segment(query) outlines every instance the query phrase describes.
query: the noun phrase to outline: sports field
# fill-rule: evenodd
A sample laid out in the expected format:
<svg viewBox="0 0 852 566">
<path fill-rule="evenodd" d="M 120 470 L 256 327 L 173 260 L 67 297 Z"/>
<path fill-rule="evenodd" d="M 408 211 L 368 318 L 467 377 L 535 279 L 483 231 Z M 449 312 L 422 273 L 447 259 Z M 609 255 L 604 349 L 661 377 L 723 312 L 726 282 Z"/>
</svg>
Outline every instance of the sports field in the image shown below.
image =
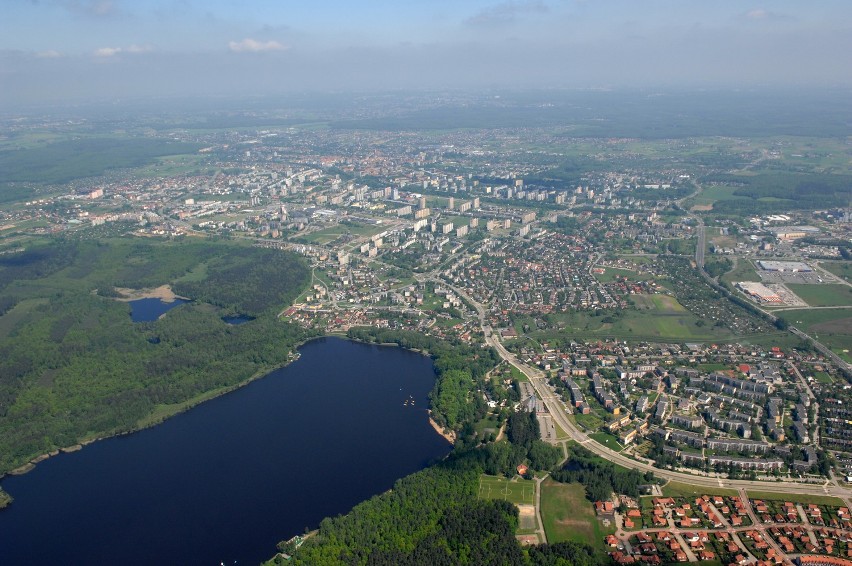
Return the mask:
<svg viewBox="0 0 852 566">
<path fill-rule="evenodd" d="M 479 492 L 478 497 L 483 500 L 502 499 L 517 505 L 534 505 L 535 493 L 535 482 L 531 480 L 516 479 L 508 480 L 504 478 L 485 475 L 481 475 L 480 479 Z"/>
</svg>

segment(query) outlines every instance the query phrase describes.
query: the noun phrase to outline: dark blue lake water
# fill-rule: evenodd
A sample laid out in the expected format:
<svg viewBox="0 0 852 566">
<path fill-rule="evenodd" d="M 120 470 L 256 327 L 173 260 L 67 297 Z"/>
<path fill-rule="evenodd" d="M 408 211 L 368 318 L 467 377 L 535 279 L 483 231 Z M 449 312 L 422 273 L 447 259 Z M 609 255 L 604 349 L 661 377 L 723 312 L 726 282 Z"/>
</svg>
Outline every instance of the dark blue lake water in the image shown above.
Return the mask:
<svg viewBox="0 0 852 566">
<path fill-rule="evenodd" d="M 10 507 L 0 512 L 0 565 L 66 564 L 183 565 L 256 564 L 274 554 L 277 541 L 316 527 L 323 517 L 344 513 L 359 502 L 392 487 L 395 480 L 424 467 L 449 452 L 451 446 L 430 428 L 426 411 L 428 393 L 435 380 L 430 359 L 398 348 L 367 345 L 326 337 L 301 347 L 301 359 L 236 391 L 203 404 L 156 427 L 127 436 L 94 443 L 80 451 L 51 458 L 26 475 L 5 478 L 1 485 L 16 499 Z"/>
<path fill-rule="evenodd" d="M 144 322 L 157 320 L 162 315 L 170 310 L 189 301 L 180 299 L 169 302 L 163 301 L 158 298 L 145 298 L 131 301 L 128 303 L 131 308 L 131 317 L 134 322 Z"/>
</svg>

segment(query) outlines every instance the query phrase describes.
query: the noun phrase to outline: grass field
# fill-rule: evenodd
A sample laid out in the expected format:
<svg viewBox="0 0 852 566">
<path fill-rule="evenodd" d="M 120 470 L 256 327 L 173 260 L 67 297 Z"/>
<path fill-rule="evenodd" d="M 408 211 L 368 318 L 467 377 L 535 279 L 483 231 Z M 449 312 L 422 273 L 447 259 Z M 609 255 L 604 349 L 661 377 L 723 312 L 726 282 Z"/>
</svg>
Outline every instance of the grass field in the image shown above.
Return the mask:
<svg viewBox="0 0 852 566">
<path fill-rule="evenodd" d="M 618 452 L 623 451 L 623 447 L 618 441 L 617 437 L 607 432 L 597 432 L 589 434 L 589 437 L 601 444 L 609 448 Z"/>
<path fill-rule="evenodd" d="M 637 340 L 714 341 L 732 339 L 732 334 L 725 328 L 714 327 L 710 324 L 697 326 L 698 318 L 686 309 L 672 297 L 664 295 L 636 295 L 631 297 L 637 308 L 623 311 L 621 315 L 614 319 L 604 316 L 594 316 L 590 313 L 580 312 L 555 315 L 574 336 L 585 338 L 610 337 L 620 339 Z M 545 331 L 530 334 L 540 342 L 553 340 L 554 336 Z"/>
<path fill-rule="evenodd" d="M 603 549 L 603 538 L 607 535 L 615 532 L 614 524 L 607 528 L 596 518 L 592 504 L 585 497 L 585 490 L 580 483 L 562 484 L 548 478 L 541 484 L 541 514 L 548 543 L 568 541 L 587 543 L 598 549 Z"/>
<path fill-rule="evenodd" d="M 772 501 L 789 501 L 795 503 L 812 503 L 822 505 L 837 506 L 835 507 L 845 506 L 843 500 L 835 497 L 815 495 L 807 495 L 778 492 L 751 490 L 747 490 L 748 498 Z"/>
<path fill-rule="evenodd" d="M 836 309 L 800 310 L 786 311 L 782 313 L 789 322 L 803 329 L 836 352 L 847 361 L 852 361 L 849 351 L 852 347 L 852 309 Z"/>
<path fill-rule="evenodd" d="M 479 494 L 478 495 L 479 499 L 487 500 L 500 499 L 505 500 L 517 505 L 535 505 L 535 482 L 531 480 L 516 479 L 510 480 L 500 477 L 484 475 L 480 476 Z"/>
<path fill-rule="evenodd" d="M 663 495 L 667 497 L 695 497 L 703 495 L 735 496 L 738 494 L 737 490 L 720 488 L 713 488 L 699 487 L 688 484 L 673 481 L 669 481 L 662 489 Z"/>
<path fill-rule="evenodd" d="M 827 262 L 821 263 L 821 267 L 847 281 L 852 282 L 852 261 L 839 261 L 837 262 Z"/>
<path fill-rule="evenodd" d="M 656 310 L 662 313 L 682 313 L 688 310 L 675 299 L 677 298 L 667 295 L 654 294 L 656 295 L 634 295 L 632 298 L 637 308 L 641 310 Z"/>
<path fill-rule="evenodd" d="M 735 195 L 734 194 L 738 187 L 725 186 L 723 185 L 707 186 L 695 197 L 695 204 L 699 206 L 705 206 L 712 205 L 716 202 L 724 200 L 734 200 L 748 198 Z"/>
<path fill-rule="evenodd" d="M 820 285 L 804 284 L 788 284 L 787 287 L 811 306 L 852 306 L 852 288 L 846 285 L 836 284 L 824 284 Z"/>
<path fill-rule="evenodd" d="M 757 282 L 762 281 L 750 261 L 741 258 L 737 260 L 735 268 L 731 271 L 723 275 L 720 279 L 726 282 L 731 283 L 742 281 L 750 281 Z"/>
</svg>

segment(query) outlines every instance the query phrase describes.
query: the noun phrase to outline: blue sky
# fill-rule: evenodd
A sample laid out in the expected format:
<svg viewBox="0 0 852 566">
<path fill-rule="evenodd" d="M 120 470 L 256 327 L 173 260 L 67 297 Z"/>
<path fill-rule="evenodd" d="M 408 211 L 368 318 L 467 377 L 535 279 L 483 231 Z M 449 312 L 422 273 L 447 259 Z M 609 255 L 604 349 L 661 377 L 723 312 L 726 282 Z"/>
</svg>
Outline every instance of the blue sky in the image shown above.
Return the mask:
<svg viewBox="0 0 852 566">
<path fill-rule="evenodd" d="M 497 86 L 593 87 L 646 86 L 849 86 L 852 81 L 852 2 L 837 0 L 789 1 L 709 0 L 375 0 L 371 1 L 313 0 L 2 0 L 0 47 L 0 103 L 64 97 L 237 93 L 238 84 L 262 93 L 302 89 L 431 88 Z"/>
</svg>

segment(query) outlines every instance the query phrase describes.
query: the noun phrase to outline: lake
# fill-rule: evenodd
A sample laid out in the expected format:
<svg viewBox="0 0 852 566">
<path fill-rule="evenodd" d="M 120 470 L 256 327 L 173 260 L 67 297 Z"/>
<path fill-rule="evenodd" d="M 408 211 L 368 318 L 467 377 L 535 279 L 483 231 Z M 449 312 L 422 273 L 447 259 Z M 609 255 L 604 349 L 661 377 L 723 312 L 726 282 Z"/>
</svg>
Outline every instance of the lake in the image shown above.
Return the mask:
<svg viewBox="0 0 852 566">
<path fill-rule="evenodd" d="M 131 301 L 128 303 L 131 308 L 131 317 L 134 322 L 144 322 L 157 320 L 162 315 L 174 308 L 190 301 L 182 299 L 176 299 L 170 302 L 164 301 L 158 298 L 144 298 Z"/>
<path fill-rule="evenodd" d="M 430 358 L 397 348 L 362 344 L 335 338 L 322 338 L 302 346 L 300 359 L 238 390 L 205 403 L 162 424 L 140 432 L 94 443 L 80 451 L 45 460 L 27 475 L 3 478 L 2 486 L 16 501 L 0 514 L 0 565 L 73 564 L 255 564 L 274 555 L 278 541 L 317 527 L 322 518 L 347 512 L 355 504 L 392 487 L 395 480 L 425 467 L 430 461 L 445 456 L 452 447 L 429 426 L 426 409 L 435 374 Z"/>
</svg>

